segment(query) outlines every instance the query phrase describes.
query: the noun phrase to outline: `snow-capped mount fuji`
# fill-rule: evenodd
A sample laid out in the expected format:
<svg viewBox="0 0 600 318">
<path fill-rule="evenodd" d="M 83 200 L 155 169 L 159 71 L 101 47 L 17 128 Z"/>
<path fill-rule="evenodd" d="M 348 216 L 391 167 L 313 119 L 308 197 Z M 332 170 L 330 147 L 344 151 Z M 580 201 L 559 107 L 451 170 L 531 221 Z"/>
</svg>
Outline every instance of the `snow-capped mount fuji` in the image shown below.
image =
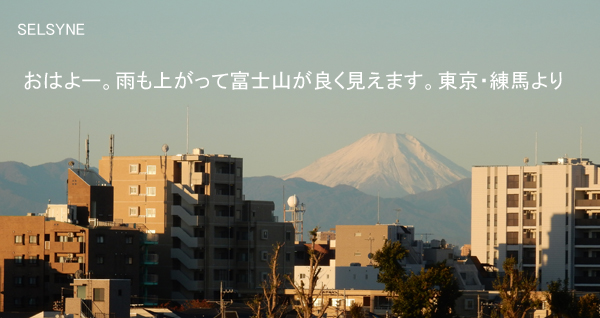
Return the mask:
<svg viewBox="0 0 600 318">
<path fill-rule="evenodd" d="M 332 187 L 339 185 L 349 185 L 368 194 L 392 198 L 437 189 L 470 176 L 469 172 L 451 161 L 414 137 L 407 134 L 376 133 L 370 134 L 347 146 L 333 153 L 319 159 L 303 169 L 282 177 L 283 179 L 298 178 Z"/>
</svg>

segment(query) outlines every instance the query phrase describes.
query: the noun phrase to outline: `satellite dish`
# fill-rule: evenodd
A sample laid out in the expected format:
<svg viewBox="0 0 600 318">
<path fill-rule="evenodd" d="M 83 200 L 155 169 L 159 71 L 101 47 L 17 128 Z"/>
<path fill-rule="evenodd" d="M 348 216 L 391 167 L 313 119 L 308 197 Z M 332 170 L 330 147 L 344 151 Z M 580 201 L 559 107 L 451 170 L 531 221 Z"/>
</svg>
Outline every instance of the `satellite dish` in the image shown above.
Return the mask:
<svg viewBox="0 0 600 318">
<path fill-rule="evenodd" d="M 81 270 L 77 270 L 74 274 L 74 275 L 76 279 L 81 279 L 83 276 L 84 272 Z"/>
<path fill-rule="evenodd" d="M 294 207 L 298 206 L 299 201 L 298 197 L 294 194 L 288 198 L 287 203 L 291 208 L 296 208 Z"/>
<path fill-rule="evenodd" d="M 163 144 L 162 147 L 162 151 L 165 153 L 167 153 L 169 149 L 169 148 L 168 144 Z"/>
<path fill-rule="evenodd" d="M 372 258 L 374 254 L 373 253 L 369 253 L 368 256 L 369 259 L 373 259 Z"/>
<path fill-rule="evenodd" d="M 70 167 L 73 167 L 75 163 L 74 161 L 69 161 L 68 164 Z"/>
</svg>

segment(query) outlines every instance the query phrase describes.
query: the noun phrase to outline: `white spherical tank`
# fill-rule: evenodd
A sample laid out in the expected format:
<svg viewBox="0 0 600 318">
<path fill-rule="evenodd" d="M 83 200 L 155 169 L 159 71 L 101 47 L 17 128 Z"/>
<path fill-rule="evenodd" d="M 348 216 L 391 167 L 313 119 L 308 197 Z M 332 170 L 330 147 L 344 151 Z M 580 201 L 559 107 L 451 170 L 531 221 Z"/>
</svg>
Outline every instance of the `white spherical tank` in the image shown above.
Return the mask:
<svg viewBox="0 0 600 318">
<path fill-rule="evenodd" d="M 298 197 L 294 194 L 288 198 L 287 203 L 291 208 L 294 208 L 299 205 L 299 201 Z"/>
</svg>

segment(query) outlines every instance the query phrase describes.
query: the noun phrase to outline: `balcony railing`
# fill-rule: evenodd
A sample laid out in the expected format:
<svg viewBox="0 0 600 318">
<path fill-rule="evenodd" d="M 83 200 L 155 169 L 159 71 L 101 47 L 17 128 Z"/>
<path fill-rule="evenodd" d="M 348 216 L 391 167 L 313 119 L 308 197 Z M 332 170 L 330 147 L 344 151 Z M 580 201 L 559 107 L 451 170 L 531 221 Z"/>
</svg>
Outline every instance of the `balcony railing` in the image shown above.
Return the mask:
<svg viewBox="0 0 600 318">
<path fill-rule="evenodd" d="M 524 181 L 523 184 L 523 188 L 536 188 L 536 182 L 534 181 Z"/>
<path fill-rule="evenodd" d="M 600 277 L 591 277 L 582 276 L 578 277 L 575 277 L 575 284 L 600 284 Z"/>
<path fill-rule="evenodd" d="M 536 206 L 536 201 L 534 200 L 523 200 L 523 207 L 536 207 L 537 205 Z"/>
<path fill-rule="evenodd" d="M 536 219 L 531 219 L 523 218 L 523 226 L 536 226 Z"/>
<path fill-rule="evenodd" d="M 600 265 L 600 257 L 576 257 L 575 260 L 575 265 Z"/>
<path fill-rule="evenodd" d="M 149 265 L 151 265 L 158 264 L 159 260 L 159 258 L 158 254 L 149 254 L 144 256 L 144 264 Z"/>
<path fill-rule="evenodd" d="M 578 238 L 576 239 L 575 240 L 575 245 L 600 245 L 600 238 Z"/>
<path fill-rule="evenodd" d="M 534 265 L 536 260 L 536 258 L 534 257 L 523 257 L 522 263 L 525 265 Z"/>
<path fill-rule="evenodd" d="M 157 234 L 153 233 L 144 233 L 143 236 L 142 243 L 148 245 L 153 245 L 158 244 L 159 237 Z"/>
<path fill-rule="evenodd" d="M 600 200 L 575 200 L 575 205 L 578 206 L 600 206 Z"/>
<path fill-rule="evenodd" d="M 144 285 L 158 285 L 158 275 L 154 274 L 149 274 L 145 276 L 143 280 Z"/>
<path fill-rule="evenodd" d="M 600 226 L 600 219 L 575 219 L 575 225 L 590 226 Z"/>
<path fill-rule="evenodd" d="M 535 238 L 531 238 L 523 237 L 523 243 L 521 244 L 526 245 L 534 245 L 536 244 L 536 240 Z"/>
</svg>

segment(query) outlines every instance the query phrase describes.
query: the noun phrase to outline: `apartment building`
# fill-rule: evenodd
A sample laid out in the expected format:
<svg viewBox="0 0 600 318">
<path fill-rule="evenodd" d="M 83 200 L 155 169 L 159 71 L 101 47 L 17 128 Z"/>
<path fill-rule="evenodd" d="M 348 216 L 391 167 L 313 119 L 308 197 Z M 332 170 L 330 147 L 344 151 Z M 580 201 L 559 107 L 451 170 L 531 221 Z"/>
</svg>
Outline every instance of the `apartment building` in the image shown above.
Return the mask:
<svg viewBox="0 0 600 318">
<path fill-rule="evenodd" d="M 600 291 L 600 186 L 598 182 L 598 166 L 587 159 L 560 158 L 556 161 L 532 166 L 477 166 L 472 168 L 472 202 L 471 253 L 483 263 L 493 264 L 500 272 L 504 260 L 508 257 L 516 258 L 520 267 L 525 271 L 537 277 L 542 291 L 551 280 L 567 279 L 572 288 L 584 291 Z"/>
<path fill-rule="evenodd" d="M 149 247 L 149 253 L 157 256 L 159 263 L 144 276 L 156 280 L 156 288 L 149 287 L 148 293 L 162 299 L 184 300 L 189 299 L 218 299 L 221 281 L 227 289 L 234 289 L 239 295 L 251 295 L 256 293 L 268 271 L 268 259 L 274 242 L 286 242 L 280 263 L 282 272 L 289 273 L 293 272 L 294 230 L 292 224 L 278 222 L 273 214 L 274 202 L 243 200 L 243 160 L 226 155 L 210 155 L 198 148 L 191 153 L 172 156 L 143 156 L 103 157 L 100 162 L 100 175 L 106 179 L 110 177 L 114 192 L 114 217 L 158 236 L 156 244 Z"/>
<path fill-rule="evenodd" d="M 106 227 L 100 226 L 89 228 L 69 223 L 52 220 L 48 220 L 43 216 L 0 216 L 0 259 L 3 263 L 0 267 L 0 285 L 2 289 L 0 295 L 0 311 L 36 311 L 52 309 L 52 302 L 61 300 L 62 295 L 70 295 L 72 289 L 68 286 L 74 278 L 83 277 L 128 279 L 131 291 L 140 294 L 139 274 L 142 254 L 140 232 L 136 229 L 125 227 Z"/>
</svg>

